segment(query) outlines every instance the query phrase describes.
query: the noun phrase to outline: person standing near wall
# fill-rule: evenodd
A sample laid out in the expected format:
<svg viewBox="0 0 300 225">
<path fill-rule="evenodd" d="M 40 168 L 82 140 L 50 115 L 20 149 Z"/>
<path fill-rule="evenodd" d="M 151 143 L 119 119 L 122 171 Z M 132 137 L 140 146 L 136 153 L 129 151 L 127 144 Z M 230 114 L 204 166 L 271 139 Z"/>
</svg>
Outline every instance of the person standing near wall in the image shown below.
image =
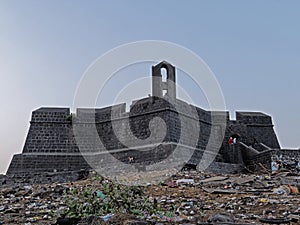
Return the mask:
<svg viewBox="0 0 300 225">
<path fill-rule="evenodd" d="M 233 144 L 233 138 L 231 136 L 228 141 L 229 146 L 230 145 Z"/>
</svg>

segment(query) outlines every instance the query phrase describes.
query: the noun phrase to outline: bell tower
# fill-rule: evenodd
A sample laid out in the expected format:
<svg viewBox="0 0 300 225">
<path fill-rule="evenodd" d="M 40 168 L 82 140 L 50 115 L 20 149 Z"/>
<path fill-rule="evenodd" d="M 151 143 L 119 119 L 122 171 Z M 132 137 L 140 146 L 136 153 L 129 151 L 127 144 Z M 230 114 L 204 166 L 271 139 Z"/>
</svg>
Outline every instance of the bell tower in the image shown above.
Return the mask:
<svg viewBox="0 0 300 225">
<path fill-rule="evenodd" d="M 161 98 L 166 95 L 170 100 L 170 101 L 175 102 L 176 98 L 176 82 L 175 67 L 171 64 L 165 61 L 163 61 L 158 64 L 154 66 L 152 66 L 152 96 L 160 97 Z M 163 80 L 163 75 L 166 75 L 165 80 Z M 165 72 L 166 74 L 163 73 Z"/>
</svg>

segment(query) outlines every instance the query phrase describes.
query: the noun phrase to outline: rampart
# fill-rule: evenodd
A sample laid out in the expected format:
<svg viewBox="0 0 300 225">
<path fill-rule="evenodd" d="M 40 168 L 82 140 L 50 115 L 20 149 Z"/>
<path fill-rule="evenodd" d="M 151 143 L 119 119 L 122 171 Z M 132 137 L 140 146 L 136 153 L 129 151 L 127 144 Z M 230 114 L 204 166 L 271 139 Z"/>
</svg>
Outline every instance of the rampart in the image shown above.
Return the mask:
<svg viewBox="0 0 300 225">
<path fill-rule="evenodd" d="M 110 154 L 116 159 L 126 164 L 129 157 L 134 157 L 134 163 L 146 166 L 167 159 L 178 145 L 183 154 L 186 151 L 193 151 L 192 157 L 183 163 L 198 165 L 205 150 L 215 156 L 215 168 L 212 164 L 210 168 L 220 171 L 222 166 L 227 169 L 233 164 L 237 165 L 235 171 L 246 163 L 252 164 L 244 159 L 239 148 L 228 145 L 228 138 L 235 137 L 238 141 L 254 148 L 259 152 L 263 152 L 266 146 L 270 149 L 281 149 L 273 128 L 272 117 L 260 112 L 236 112 L 236 120 L 230 120 L 229 112 L 211 112 L 189 104 L 176 98 L 176 89 L 172 82 L 175 82 L 175 68 L 166 62 L 162 62 L 153 69 L 153 84 L 158 85 L 153 90 L 153 96 L 133 101 L 127 113 L 125 104 L 121 104 L 103 108 L 78 108 L 75 113 L 71 113 L 69 108 L 40 108 L 32 112 L 29 130 L 22 153 L 14 156 L 6 174 L 42 172 L 88 170 L 90 166 L 83 156 L 92 158 L 96 162 L 109 166 L 113 166 L 111 162 L 103 160 L 104 154 Z M 171 74 L 166 82 L 162 82 L 159 72 L 161 68 L 167 68 Z M 224 131 L 225 135 L 219 147 L 216 139 L 212 139 L 212 144 L 208 145 L 211 136 L 220 137 Z M 164 124 L 166 130 L 162 139 L 156 126 Z M 210 149 L 218 145 L 218 153 Z M 190 139 L 198 140 L 195 145 L 191 144 Z M 188 124 L 188 130 L 182 130 Z M 167 91 L 163 97 L 163 90 Z M 151 124 L 156 120 L 157 124 Z M 225 124 L 221 123 L 223 118 Z M 257 161 L 253 158 L 252 162 Z"/>
</svg>

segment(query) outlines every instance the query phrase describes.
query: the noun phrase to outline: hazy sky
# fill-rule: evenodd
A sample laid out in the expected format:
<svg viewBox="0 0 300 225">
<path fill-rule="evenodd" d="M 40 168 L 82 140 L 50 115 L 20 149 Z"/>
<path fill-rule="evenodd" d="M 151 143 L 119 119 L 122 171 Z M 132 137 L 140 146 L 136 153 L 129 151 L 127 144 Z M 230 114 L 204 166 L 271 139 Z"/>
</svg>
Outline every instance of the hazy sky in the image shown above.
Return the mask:
<svg viewBox="0 0 300 225">
<path fill-rule="evenodd" d="M 232 113 L 237 110 L 259 110 L 271 115 L 282 147 L 300 148 L 300 94 L 299 89 L 300 73 L 300 1 L 238 1 L 153 1 L 66 1 L 46 1 L 32 0 L 22 1 L 0 0 L 0 101 L 1 105 L 0 116 L 0 174 L 5 172 L 13 154 L 21 152 L 29 126 L 31 111 L 42 106 L 60 106 L 71 107 L 78 82 L 86 69 L 96 58 L 113 48 L 129 42 L 143 40 L 161 40 L 173 42 L 191 49 L 203 59 L 215 74 L 221 86 L 226 102 L 227 109 Z M 150 75 L 150 63 L 134 68 L 135 74 L 141 68 L 141 76 Z M 189 86 L 189 82 L 179 77 L 179 82 L 196 97 L 198 92 Z M 110 89 L 118 89 L 111 80 Z M 196 100 L 197 105 L 202 106 L 201 102 Z M 122 75 L 117 80 L 123 80 Z"/>
</svg>

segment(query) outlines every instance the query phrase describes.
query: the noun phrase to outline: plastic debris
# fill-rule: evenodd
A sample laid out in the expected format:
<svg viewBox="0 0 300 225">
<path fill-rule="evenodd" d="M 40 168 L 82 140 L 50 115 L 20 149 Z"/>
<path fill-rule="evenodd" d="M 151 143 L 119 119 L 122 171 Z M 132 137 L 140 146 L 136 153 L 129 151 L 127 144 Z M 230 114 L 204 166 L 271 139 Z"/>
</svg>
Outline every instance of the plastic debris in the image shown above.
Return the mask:
<svg viewBox="0 0 300 225">
<path fill-rule="evenodd" d="M 180 183 L 187 184 L 194 184 L 194 179 L 178 179 L 180 180 L 176 180 L 176 184 L 182 184 Z"/>
<path fill-rule="evenodd" d="M 100 217 L 105 221 L 103 222 L 107 222 L 110 218 L 112 218 L 114 214 L 107 214 L 107 215 Z"/>
<path fill-rule="evenodd" d="M 283 224 L 290 223 L 291 219 L 287 218 L 260 218 L 259 221 L 264 223 L 275 224 Z"/>
<path fill-rule="evenodd" d="M 205 191 L 211 194 L 233 194 L 238 193 L 238 191 L 233 189 L 232 190 L 230 189 L 225 189 L 215 188 L 217 189 L 211 188 L 201 188 Z"/>
<path fill-rule="evenodd" d="M 260 199 L 260 203 L 267 203 L 268 201 L 269 200 L 265 198 L 261 198 L 263 199 Z"/>
<path fill-rule="evenodd" d="M 220 214 L 216 214 L 209 217 L 208 222 L 215 223 L 234 223 L 235 220 L 233 216 L 228 214 L 222 213 L 218 213 Z"/>
<path fill-rule="evenodd" d="M 105 197 L 105 195 L 100 191 L 95 192 L 97 193 L 97 197 L 101 199 L 104 199 Z"/>
<path fill-rule="evenodd" d="M 292 194 L 299 194 L 299 192 L 298 188 L 294 186 L 288 185 L 289 188 Z"/>
<path fill-rule="evenodd" d="M 292 215 L 288 215 L 288 217 L 291 221 L 292 222 L 296 222 L 294 223 L 299 222 L 300 222 L 300 216 L 299 215 L 295 215 L 291 214 Z"/>
<path fill-rule="evenodd" d="M 174 188 L 177 187 L 177 183 L 173 181 L 169 181 L 168 184 L 168 185 L 170 188 Z"/>
<path fill-rule="evenodd" d="M 273 190 L 274 193 L 277 194 L 281 195 L 284 194 L 290 194 L 291 192 L 290 188 L 286 185 L 284 185 L 280 186 L 280 187 Z"/>
<path fill-rule="evenodd" d="M 228 179 L 228 177 L 226 176 L 217 176 L 209 178 L 199 181 L 201 182 L 199 183 L 206 183 L 210 182 L 223 181 Z"/>
</svg>

